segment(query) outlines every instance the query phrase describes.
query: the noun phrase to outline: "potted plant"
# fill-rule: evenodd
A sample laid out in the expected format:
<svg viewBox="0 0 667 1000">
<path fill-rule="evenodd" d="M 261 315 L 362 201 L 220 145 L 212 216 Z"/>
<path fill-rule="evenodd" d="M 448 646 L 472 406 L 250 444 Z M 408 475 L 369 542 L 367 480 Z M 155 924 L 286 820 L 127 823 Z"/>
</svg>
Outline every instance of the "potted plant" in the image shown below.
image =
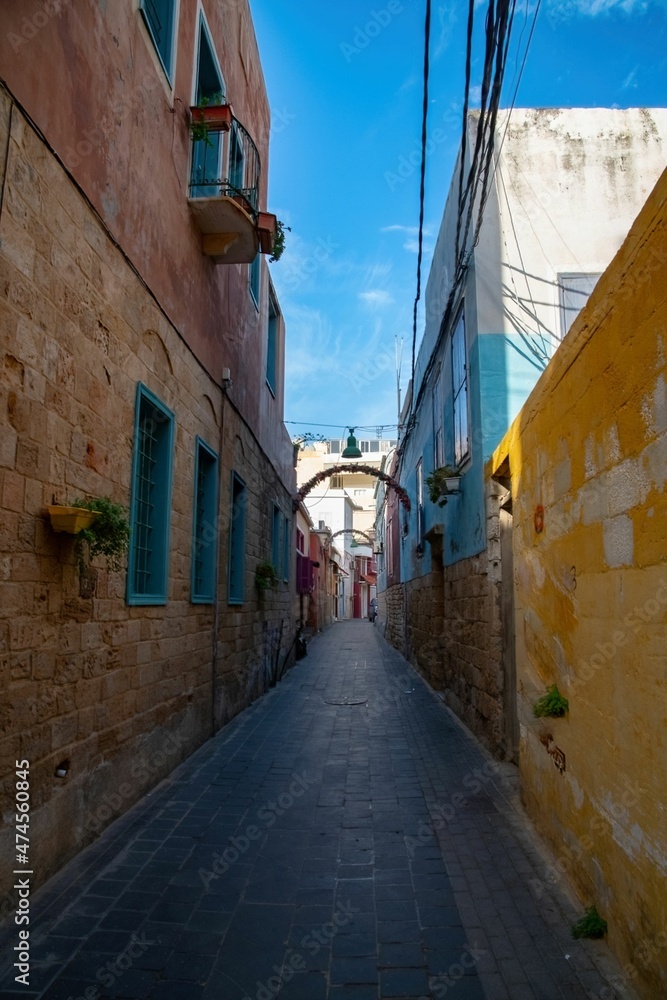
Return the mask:
<svg viewBox="0 0 667 1000">
<path fill-rule="evenodd" d="M 433 471 L 430 475 L 426 477 L 426 484 L 429 491 L 429 495 L 431 502 L 436 503 L 443 508 L 447 501 L 447 496 L 460 491 L 461 476 L 455 468 L 448 464 Z"/>
<path fill-rule="evenodd" d="M 266 590 L 275 586 L 278 582 L 278 575 L 276 570 L 272 563 L 268 562 L 260 562 L 256 568 L 255 581 L 258 590 L 262 593 Z"/>
<path fill-rule="evenodd" d="M 257 229 L 260 247 L 260 252 L 265 254 L 273 253 L 277 230 L 277 221 L 276 216 L 270 213 L 262 212 L 258 213 Z"/>
<path fill-rule="evenodd" d="M 208 97 L 203 97 L 197 106 L 190 108 L 191 119 L 190 128 L 191 137 L 195 141 L 204 141 L 207 145 L 212 146 L 209 136 L 210 132 L 228 131 L 232 124 L 233 116 L 230 104 L 222 103 L 223 99 L 222 92 Z"/>
<path fill-rule="evenodd" d="M 291 227 L 287 226 L 280 220 L 276 220 L 275 229 L 275 234 L 273 235 L 272 250 L 269 262 L 275 262 L 279 260 L 283 253 L 285 248 L 285 231 L 291 231 Z"/>
<path fill-rule="evenodd" d="M 121 567 L 123 558 L 129 545 L 130 527 L 126 510 L 122 505 L 115 503 L 108 497 L 74 501 L 78 507 L 97 515 L 89 526 L 83 528 L 78 535 L 76 545 L 80 568 L 84 563 L 84 541 L 87 545 L 90 559 L 101 554 L 106 557 L 109 569 L 118 571 Z"/>
</svg>

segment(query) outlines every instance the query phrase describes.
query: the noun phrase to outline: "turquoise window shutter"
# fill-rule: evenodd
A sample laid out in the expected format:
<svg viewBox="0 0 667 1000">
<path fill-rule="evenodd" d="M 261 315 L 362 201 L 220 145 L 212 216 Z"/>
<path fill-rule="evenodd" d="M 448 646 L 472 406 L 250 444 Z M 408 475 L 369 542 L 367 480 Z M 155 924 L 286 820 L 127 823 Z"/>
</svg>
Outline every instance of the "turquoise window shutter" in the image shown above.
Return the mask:
<svg viewBox="0 0 667 1000">
<path fill-rule="evenodd" d="M 173 71 L 175 14 L 176 0 L 141 0 L 141 10 L 145 21 L 159 57 L 168 78 L 171 82 Z"/>
<path fill-rule="evenodd" d="M 285 582 L 289 582 L 289 568 L 291 547 L 290 543 L 291 525 L 290 519 L 286 516 L 284 517 L 283 540 L 282 569 L 282 576 Z"/>
<path fill-rule="evenodd" d="M 281 537 L 282 516 L 279 506 L 274 503 L 272 509 L 272 563 L 278 575 L 280 571 L 281 556 L 282 552 Z"/>
<path fill-rule="evenodd" d="M 231 489 L 229 550 L 228 563 L 228 604 L 243 604 L 245 595 L 244 579 L 245 571 L 245 548 L 246 510 L 247 500 L 245 482 L 233 471 Z"/>
<path fill-rule="evenodd" d="M 218 485 L 218 455 L 198 437 L 196 441 L 194 490 L 192 562 L 191 579 L 191 599 L 193 603 L 214 603 L 215 597 L 218 529 L 217 522 Z"/>
<path fill-rule="evenodd" d="M 163 604 L 167 602 L 168 582 L 170 521 L 173 464 L 174 414 L 144 384 L 138 383 L 136 395 L 131 504 L 131 528 L 127 585 L 127 603 L 132 604 Z"/>
</svg>

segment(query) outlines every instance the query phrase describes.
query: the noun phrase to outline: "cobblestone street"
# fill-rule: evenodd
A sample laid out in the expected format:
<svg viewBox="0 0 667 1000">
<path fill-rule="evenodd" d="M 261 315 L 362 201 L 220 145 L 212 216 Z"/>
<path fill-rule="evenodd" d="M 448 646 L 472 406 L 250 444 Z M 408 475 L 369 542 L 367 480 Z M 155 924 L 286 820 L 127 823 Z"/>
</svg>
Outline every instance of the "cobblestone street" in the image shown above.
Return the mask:
<svg viewBox="0 0 667 1000">
<path fill-rule="evenodd" d="M 362 1000 L 451 997 L 455 1000 L 573 1000 L 616 996 L 606 983 L 619 971 L 604 941 L 573 941 L 569 928 L 585 909 L 568 894 L 564 880 L 549 879 L 550 861 L 519 809 L 514 765 L 495 764 L 368 621 L 339 622 L 311 643 L 308 654 L 277 687 L 234 720 L 35 895 L 31 913 L 31 985 L 17 988 L 13 972 L 5 969 L 0 996 L 56 1000 L 99 997 L 160 1000 Z M 13 924 L 3 939 L 5 956 L 17 941 Z"/>
</svg>

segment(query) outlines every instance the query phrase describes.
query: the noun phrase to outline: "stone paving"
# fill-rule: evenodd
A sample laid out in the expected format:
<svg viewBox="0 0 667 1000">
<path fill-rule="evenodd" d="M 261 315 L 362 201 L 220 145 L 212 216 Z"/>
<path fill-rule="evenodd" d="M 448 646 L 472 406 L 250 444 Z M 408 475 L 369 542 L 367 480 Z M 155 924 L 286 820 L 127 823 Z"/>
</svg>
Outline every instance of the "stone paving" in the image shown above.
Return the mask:
<svg viewBox="0 0 667 1000">
<path fill-rule="evenodd" d="M 0 981 L 0 998 L 171 1000 L 373 1000 L 388 998 L 475 1000 L 573 1000 L 617 996 L 606 984 L 619 971 L 604 942 L 574 941 L 568 929 L 583 909 L 572 897 L 517 805 L 515 767 L 493 762 L 372 624 L 359 621 L 338 623 L 311 643 L 308 655 L 272 690 L 211 740 L 42 889 L 32 901 L 30 985 L 17 987 L 9 970 Z M 13 926 L 0 940 L 6 956 L 17 939 Z"/>
</svg>

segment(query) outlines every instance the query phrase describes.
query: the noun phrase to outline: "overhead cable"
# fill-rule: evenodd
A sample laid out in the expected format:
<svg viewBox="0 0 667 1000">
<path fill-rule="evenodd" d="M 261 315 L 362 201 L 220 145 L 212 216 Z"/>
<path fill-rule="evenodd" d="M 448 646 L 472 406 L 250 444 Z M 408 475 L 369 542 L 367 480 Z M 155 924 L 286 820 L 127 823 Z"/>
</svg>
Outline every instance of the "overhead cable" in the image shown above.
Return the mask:
<svg viewBox="0 0 667 1000">
<path fill-rule="evenodd" d="M 418 318 L 418 306 L 421 296 L 421 273 L 423 254 L 423 241 L 425 194 L 425 178 L 427 147 L 427 127 L 429 92 L 430 55 L 431 9 L 431 0 L 426 0 L 424 36 L 423 98 L 421 148 L 420 189 L 420 202 L 418 233 L 417 284 L 413 312 L 411 375 L 414 383 Z"/>
</svg>

